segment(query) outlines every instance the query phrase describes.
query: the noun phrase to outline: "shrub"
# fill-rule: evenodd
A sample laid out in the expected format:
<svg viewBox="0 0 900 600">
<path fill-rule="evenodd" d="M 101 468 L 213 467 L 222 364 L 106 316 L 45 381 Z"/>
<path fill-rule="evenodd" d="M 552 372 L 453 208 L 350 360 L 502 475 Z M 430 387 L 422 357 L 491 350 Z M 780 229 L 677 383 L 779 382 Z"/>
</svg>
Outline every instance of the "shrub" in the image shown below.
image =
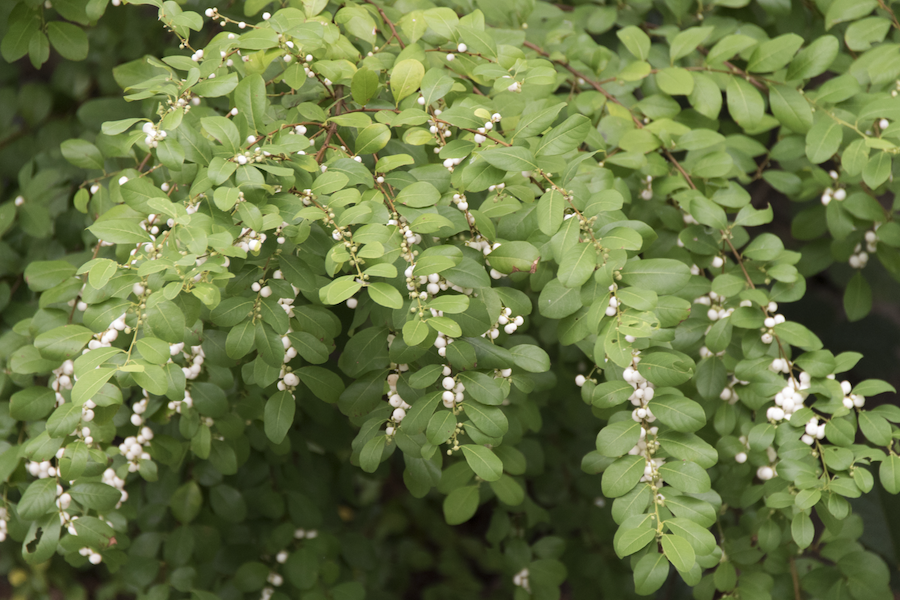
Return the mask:
<svg viewBox="0 0 900 600">
<path fill-rule="evenodd" d="M 0 211 L 6 274 L 21 277 L 0 289 L 4 315 L 0 458 L 2 566 L 23 595 L 62 590 L 75 597 L 318 599 L 488 597 L 580 598 L 653 594 L 668 580 L 696 598 L 890 598 L 890 572 L 881 558 L 859 543 L 863 523 L 848 501 L 873 491 L 876 471 L 885 490 L 900 492 L 896 404 L 866 405 L 868 397 L 895 390 L 885 381 L 844 381 L 862 355 L 827 351 L 814 331 L 779 312 L 806 293 L 805 277 L 827 270 L 847 281 L 843 304 L 850 320 L 867 315 L 873 296 L 863 272 L 872 254 L 890 275 L 900 275 L 900 230 L 893 218 L 892 158 L 900 142 L 900 57 L 886 37 L 900 26 L 888 3 L 872 0 L 799 3 L 729 0 L 707 5 L 676 0 L 569 6 L 514 0 L 436 6 L 429 2 L 248 1 L 237 7 L 142 0 L 124 8 L 101 0 L 11 4 L 1 50 L 6 60 L 57 64 L 53 77 L 72 103 L 87 99 L 90 70 L 56 58 L 92 61 L 100 91 L 114 94 L 109 72 L 125 97 L 90 101 L 60 128 L 44 122 L 54 97 L 40 86 L 20 96 L 20 116 L 42 132 L 23 131 L 16 178 Z M 773 225 L 774 207 L 746 191 L 751 185 L 777 204 L 797 203 L 790 232 Z"/>
</svg>

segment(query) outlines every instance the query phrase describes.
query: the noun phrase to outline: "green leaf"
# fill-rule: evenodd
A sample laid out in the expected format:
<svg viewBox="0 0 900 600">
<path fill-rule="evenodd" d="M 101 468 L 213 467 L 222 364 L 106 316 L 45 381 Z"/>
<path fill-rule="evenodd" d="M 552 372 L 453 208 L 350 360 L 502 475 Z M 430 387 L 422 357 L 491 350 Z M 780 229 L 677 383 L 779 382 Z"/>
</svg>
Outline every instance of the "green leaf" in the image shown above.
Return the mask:
<svg viewBox="0 0 900 600">
<path fill-rule="evenodd" d="M 65 141 L 60 145 L 60 149 L 65 159 L 75 166 L 87 169 L 103 169 L 104 163 L 104 159 L 102 154 L 96 146 L 85 140 L 79 139 L 70 139 Z"/>
<path fill-rule="evenodd" d="M 664 534 L 661 538 L 661 545 L 666 557 L 679 572 L 688 572 L 693 566 L 695 562 L 695 553 L 689 542 L 685 539 L 677 535 L 669 534 Z"/>
<path fill-rule="evenodd" d="M 636 26 L 629 26 L 618 30 L 616 35 L 634 57 L 640 60 L 646 60 L 649 55 L 651 43 L 649 36 Z"/>
<path fill-rule="evenodd" d="M 361 289 L 362 285 L 354 275 L 347 275 L 334 280 L 329 284 L 319 290 L 319 297 L 322 302 L 329 305 L 334 305 L 345 301 L 355 295 Z"/>
<path fill-rule="evenodd" d="M 79 378 L 75 383 L 72 390 L 72 402 L 80 405 L 95 395 L 112 376 L 116 372 L 116 368 L 104 367 L 90 370 Z"/>
<path fill-rule="evenodd" d="M 406 59 L 395 64 L 391 72 L 390 81 L 391 91 L 396 104 L 417 90 L 421 83 L 425 74 L 424 66 L 418 60 L 412 59 Z"/>
<path fill-rule="evenodd" d="M 551 367 L 550 357 L 544 350 L 537 346 L 528 344 L 521 344 L 511 348 L 511 353 L 515 362 L 516 367 L 532 373 L 541 373 L 549 371 Z"/>
<path fill-rule="evenodd" d="M 147 307 L 147 322 L 156 336 L 168 342 L 173 343 L 181 342 L 184 338 L 184 330 L 186 325 L 184 314 L 178 306 L 174 302 L 167 300 L 161 300 Z"/>
<path fill-rule="evenodd" d="M 569 117 L 564 122 L 550 130 L 547 134 L 543 135 L 534 153 L 538 156 L 553 156 L 566 153 L 576 148 L 582 144 L 591 130 L 591 121 L 583 115 L 575 115 Z"/>
<path fill-rule="evenodd" d="M 491 165 L 503 170 L 519 172 L 524 171 L 530 171 L 539 168 L 533 154 L 526 148 L 519 146 L 513 147 L 500 147 L 490 148 L 481 152 L 480 156 Z"/>
<path fill-rule="evenodd" d="M 623 282 L 628 285 L 651 290 L 659 294 L 674 294 L 680 291 L 688 282 L 691 276 L 689 267 L 680 261 L 670 259 L 654 258 L 629 261 L 621 270 Z"/>
<path fill-rule="evenodd" d="M 681 95 L 688 96 L 693 92 L 695 83 L 691 72 L 681 68 L 675 67 L 660 69 L 656 74 L 656 80 L 657 84 L 662 91 L 670 95 Z"/>
<path fill-rule="evenodd" d="M 610 381 L 599 384 L 595 387 L 592 393 L 592 405 L 598 408 L 610 408 L 621 404 L 633 394 L 634 388 L 626 382 L 622 381 Z"/>
<path fill-rule="evenodd" d="M 375 98 L 379 91 L 380 85 L 378 74 L 368 68 L 364 67 L 357 70 L 354 74 L 351 83 L 351 93 L 355 102 L 364 106 L 373 99 Z"/>
<path fill-rule="evenodd" d="M 467 401 L 464 405 L 465 416 L 467 416 L 477 428 L 487 436 L 496 438 L 501 437 L 506 434 L 509 428 L 508 419 L 501 409 L 497 407 L 484 405 L 476 401 Z"/>
<path fill-rule="evenodd" d="M 183 524 L 189 523 L 195 519 L 199 513 L 202 505 L 203 500 L 199 485 L 193 480 L 185 483 L 175 490 L 169 501 L 169 507 L 176 519 Z"/>
<path fill-rule="evenodd" d="M 806 135 L 806 155 L 812 163 L 819 164 L 831 158 L 839 149 L 842 139 L 842 128 L 840 124 L 828 117 L 821 117 L 812 127 Z"/>
<path fill-rule="evenodd" d="M 18 421 L 35 421 L 46 417 L 54 407 L 56 401 L 54 393 L 50 388 L 34 386 L 28 387 L 13 394 L 10 399 L 9 412 L 9 416 Z"/>
<path fill-rule="evenodd" d="M 388 283 L 380 282 L 369 283 L 367 287 L 369 294 L 373 301 L 383 306 L 394 309 L 402 308 L 403 304 L 403 299 L 399 291 Z"/>
<path fill-rule="evenodd" d="M 780 84 L 770 85 L 770 103 L 773 115 L 784 125 L 797 133 L 807 133 L 813 125 L 813 114 L 807 101 L 796 89 Z"/>
<path fill-rule="evenodd" d="M 101 513 L 111 511 L 121 499 L 122 495 L 120 491 L 113 487 L 104 483 L 95 482 L 77 483 L 68 490 L 72 498 L 85 507 L 96 510 Z"/>
<path fill-rule="evenodd" d="M 538 225 L 541 231 L 545 234 L 551 236 L 555 234 L 559 229 L 563 222 L 566 203 L 565 199 L 561 193 L 554 189 L 550 189 L 542 196 L 537 205 Z"/>
<path fill-rule="evenodd" d="M 377 469 L 381 462 L 386 444 L 387 437 L 383 435 L 377 435 L 369 440 L 361 450 L 359 459 L 361 468 L 368 473 L 374 473 Z"/>
<path fill-rule="evenodd" d="M 467 371 L 459 374 L 459 381 L 464 383 L 466 395 L 470 395 L 476 400 L 482 404 L 493 406 L 499 405 L 503 402 L 504 394 L 500 386 L 495 379 L 488 375 L 477 371 Z"/>
<path fill-rule="evenodd" d="M 845 313 L 850 321 L 856 321 L 861 319 L 868 315 L 872 307 L 872 294 L 870 286 L 861 271 L 857 271 L 847 284 L 844 293 L 843 301 Z"/>
<path fill-rule="evenodd" d="M 285 390 L 278 392 L 269 398 L 266 403 L 264 417 L 264 427 L 266 435 L 273 444 L 280 444 L 284 439 L 291 427 L 293 423 L 296 407 L 296 403 L 291 392 Z"/>
<path fill-rule="evenodd" d="M 631 555 L 641 550 L 649 544 L 656 536 L 656 530 L 651 526 L 647 515 L 639 515 L 630 518 L 621 524 L 614 537 L 613 545 L 617 555 L 621 558 Z"/>
<path fill-rule="evenodd" d="M 450 525 L 457 525 L 465 522 L 472 518 L 477 510 L 479 502 L 479 488 L 476 486 L 466 486 L 453 489 L 444 500 L 443 505 L 443 510 L 446 522 Z"/>
<path fill-rule="evenodd" d="M 665 480 L 667 484 L 685 493 L 704 493 L 710 490 L 710 478 L 706 471 L 697 464 L 692 462 L 680 461 L 670 461 L 659 468 L 660 476 Z"/>
<path fill-rule="evenodd" d="M 438 446 L 449 441 L 457 426 L 457 420 L 455 415 L 450 411 L 443 410 L 434 413 L 428 421 L 426 432 L 426 439 L 433 445 Z"/>
<path fill-rule="evenodd" d="M 815 528 L 809 516 L 804 512 L 797 512 L 794 516 L 791 523 L 791 531 L 794 541 L 801 550 L 809 546 L 813 541 L 815 534 Z"/>
<path fill-rule="evenodd" d="M 559 280 L 564 287 L 571 288 L 581 288 L 592 276 L 597 266 L 598 254 L 593 244 L 585 242 L 576 244 L 566 250 L 562 258 L 558 272 Z"/>
<path fill-rule="evenodd" d="M 93 337 L 93 332 L 85 327 L 78 325 L 65 325 L 60 327 L 56 327 L 37 336 L 34 341 L 35 346 L 45 358 L 62 361 L 79 357 L 83 348 Z"/>
<path fill-rule="evenodd" d="M 882 484 L 887 492 L 897 495 L 896 494 L 900 493 L 900 459 L 897 455 L 891 454 L 882 461 L 879 470 L 879 476 Z"/>
<path fill-rule="evenodd" d="M 642 557 L 637 563 L 634 568 L 634 572 L 635 592 L 641 595 L 650 595 L 657 591 L 665 582 L 668 577 L 670 564 L 665 555 L 658 552 L 650 552 Z"/>
<path fill-rule="evenodd" d="M 498 480 L 489 482 L 491 488 L 497 496 L 500 501 L 510 506 L 518 506 L 524 501 L 525 495 L 523 488 L 510 476 L 503 474 Z"/>
<path fill-rule="evenodd" d="M 839 23 L 855 20 L 868 15 L 878 6 L 877 0 L 835 0 L 829 6 L 825 15 L 825 28 L 827 30 Z"/>
<path fill-rule="evenodd" d="M 29 484 L 18 503 L 17 511 L 19 518 L 28 521 L 33 521 L 43 516 L 54 504 L 56 497 L 56 487 L 57 483 L 55 478 L 46 478 L 37 480 Z"/>
<path fill-rule="evenodd" d="M 764 103 L 762 95 L 754 86 L 742 78 L 734 76 L 729 78 L 726 88 L 727 103 L 729 112 L 736 123 L 746 130 L 756 128 L 762 119 L 764 111 Z"/>
<path fill-rule="evenodd" d="M 357 137 L 355 146 L 357 155 L 372 154 L 378 152 L 386 146 L 391 137 L 390 129 L 386 125 L 380 124 L 372 124 L 361 131 Z"/>
<path fill-rule="evenodd" d="M 618 459 L 604 471 L 601 482 L 603 495 L 609 498 L 615 498 L 624 495 L 633 489 L 643 475 L 645 464 L 645 457 L 628 455 Z"/>
<path fill-rule="evenodd" d="M 767 73 L 775 71 L 787 65 L 804 42 L 802 37 L 792 33 L 788 33 L 762 43 L 756 47 L 748 62 L 747 71 L 757 73 Z"/>
<path fill-rule="evenodd" d="M 693 52 L 697 47 L 707 39 L 714 29 L 713 27 L 691 27 L 680 32 L 674 37 L 670 45 L 669 51 L 671 63 Z"/>
<path fill-rule="evenodd" d="M 440 194 L 432 184 L 425 181 L 414 183 L 404 188 L 396 197 L 396 202 L 414 208 L 423 208 L 433 206 L 440 198 Z"/>
<path fill-rule="evenodd" d="M 267 105 L 266 88 L 262 75 L 254 73 L 246 76 L 240 81 L 234 90 L 234 96 L 235 104 L 239 111 L 245 118 L 251 131 L 258 132 L 265 132 L 263 125 Z"/>
<path fill-rule="evenodd" d="M 619 457 L 625 454 L 635 446 L 640 438 L 641 425 L 631 419 L 624 421 L 618 421 L 603 428 L 596 437 L 596 450 L 605 456 L 612 457 Z"/>
<path fill-rule="evenodd" d="M 61 21 L 55 20 L 47 24 L 47 31 L 50 42 L 57 51 L 65 58 L 69 60 L 78 61 L 84 60 L 88 54 L 89 45 L 87 36 L 83 29 L 73 24 Z"/>
<path fill-rule="evenodd" d="M 703 556 L 707 555 L 714 551 L 716 544 L 715 538 L 711 532 L 700 525 L 689 519 L 683 518 L 666 519 L 665 524 L 672 533 L 688 541 L 697 556 Z"/>
<path fill-rule="evenodd" d="M 468 464 L 478 477 L 486 481 L 495 481 L 499 480 L 502 474 L 503 466 L 502 461 L 489 449 L 483 446 L 470 444 L 460 446 Z"/>
<path fill-rule="evenodd" d="M 808 79 L 824 73 L 830 66 L 837 56 L 841 44 L 834 36 L 825 35 L 820 37 L 803 50 L 794 58 L 789 67 L 786 78 L 789 80 Z"/>
<path fill-rule="evenodd" d="M 689 433 L 701 429 L 706 423 L 706 415 L 701 405 L 694 401 L 681 396 L 669 395 L 654 398 L 650 405 L 652 413 L 663 423 L 676 431 Z"/>
</svg>

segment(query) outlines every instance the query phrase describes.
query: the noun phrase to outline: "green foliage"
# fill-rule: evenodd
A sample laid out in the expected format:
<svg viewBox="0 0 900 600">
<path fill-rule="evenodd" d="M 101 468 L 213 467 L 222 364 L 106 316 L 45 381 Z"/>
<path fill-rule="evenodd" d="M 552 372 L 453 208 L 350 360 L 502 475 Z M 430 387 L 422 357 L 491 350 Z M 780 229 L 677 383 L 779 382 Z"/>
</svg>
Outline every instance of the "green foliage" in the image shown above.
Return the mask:
<svg viewBox="0 0 900 600">
<path fill-rule="evenodd" d="M 88 61 L 56 67 L 54 81 L 85 101 L 93 64 L 105 97 L 84 102 L 74 121 L 45 122 L 55 98 L 45 87 L 0 88 L 0 100 L 19 109 L 0 123 L 7 200 L 0 206 L 0 253 L 2 330 L 0 389 L 0 568 L 28 594 L 76 587 L 80 569 L 101 564 L 102 597 L 175 598 L 438 598 L 461 595 L 555 600 L 565 585 L 574 599 L 652 594 L 678 576 L 696 597 L 884 599 L 891 596 L 888 567 L 862 544 L 857 499 L 876 489 L 900 493 L 897 407 L 867 405 L 867 397 L 896 391 L 883 380 L 841 381 L 861 356 L 825 350 L 821 333 L 779 311 L 804 296 L 807 278 L 828 269 L 845 283 L 842 305 L 849 320 L 864 319 L 874 306 L 870 272 L 900 279 L 900 231 L 893 219 L 893 158 L 900 150 L 900 64 L 891 2 L 662 1 L 568 6 L 522 0 L 454 4 L 251 0 L 210 9 L 195 2 L 19 1 L 0 7 L 5 25 L 0 53 L 7 62 Z M 794 201 L 793 240 L 764 228 L 782 213 L 746 191 L 763 184 Z M 114 66 L 105 50 L 158 22 L 161 38 L 127 51 Z"/>
</svg>

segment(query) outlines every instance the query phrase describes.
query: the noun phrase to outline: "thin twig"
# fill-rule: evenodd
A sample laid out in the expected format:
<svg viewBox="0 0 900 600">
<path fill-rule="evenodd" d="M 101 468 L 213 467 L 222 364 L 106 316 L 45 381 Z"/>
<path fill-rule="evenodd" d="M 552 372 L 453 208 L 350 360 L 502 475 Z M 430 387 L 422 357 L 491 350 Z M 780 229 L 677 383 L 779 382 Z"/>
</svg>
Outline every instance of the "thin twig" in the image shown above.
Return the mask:
<svg viewBox="0 0 900 600">
<path fill-rule="evenodd" d="M 374 5 L 380 15 L 385 22 L 390 28 L 394 37 L 396 38 L 399 45 L 400 45 L 401 49 L 405 49 L 405 45 L 399 36 L 392 21 L 388 18 L 381 7 L 377 4 L 371 0 L 364 0 L 369 4 Z"/>
</svg>

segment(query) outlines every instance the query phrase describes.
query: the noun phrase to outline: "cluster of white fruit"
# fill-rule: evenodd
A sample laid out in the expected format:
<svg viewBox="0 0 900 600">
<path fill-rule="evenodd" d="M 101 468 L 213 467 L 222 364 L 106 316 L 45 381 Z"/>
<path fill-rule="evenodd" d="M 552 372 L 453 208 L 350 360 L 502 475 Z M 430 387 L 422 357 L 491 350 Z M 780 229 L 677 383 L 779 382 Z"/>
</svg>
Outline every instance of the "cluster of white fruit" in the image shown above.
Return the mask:
<svg viewBox="0 0 900 600">
<path fill-rule="evenodd" d="M 281 391 L 289 391 L 293 394 L 293 389 L 300 384 L 299 376 L 292 372 L 291 368 L 287 366 L 290 361 L 297 356 L 297 350 L 292 345 L 292 341 L 286 333 L 281 338 L 284 350 L 283 363 L 279 375 L 279 381 L 276 387 Z M 289 328 L 288 333 L 293 332 L 293 329 Z"/>
<path fill-rule="evenodd" d="M 623 370 L 623 379 L 632 386 L 634 390 L 629 399 L 633 405 L 637 407 L 632 411 L 632 418 L 637 422 L 653 423 L 656 419 L 649 405 L 655 394 L 655 386 L 644 378 L 637 370 L 637 366 L 640 361 L 639 351 L 635 351 L 632 361 L 632 365 Z"/>
<path fill-rule="evenodd" d="M 735 456 L 735 461 L 740 464 L 744 464 L 748 459 L 748 455 L 746 451 L 740 451 Z M 742 435 L 739 437 L 739 441 L 748 452 L 750 449 L 748 437 L 746 435 Z"/>
<path fill-rule="evenodd" d="M 397 384 L 400 376 L 399 373 L 392 373 L 387 376 L 387 381 L 389 389 L 388 394 L 388 403 L 394 409 L 391 416 L 391 424 L 386 427 L 386 435 L 389 437 L 395 433 L 397 427 L 405 417 L 407 412 L 412 407 L 408 403 L 404 401 L 397 391 Z"/>
<path fill-rule="evenodd" d="M 189 389 L 185 389 L 183 400 L 177 401 L 170 401 L 167 406 L 169 410 L 173 410 L 177 413 L 181 414 L 183 409 L 182 408 L 183 406 L 189 408 L 193 407 L 193 400 Z"/>
<path fill-rule="evenodd" d="M 157 148 L 159 141 L 164 140 L 167 136 L 167 132 L 163 130 L 158 129 L 158 125 L 149 121 L 143 125 L 142 130 L 146 135 L 145 140 L 145 144 L 150 148 Z"/>
<path fill-rule="evenodd" d="M 768 310 L 773 316 L 766 317 L 764 321 L 764 327 L 760 330 L 764 332 L 761 336 L 761 341 L 766 344 L 771 344 L 774 340 L 774 327 L 785 322 L 786 319 L 783 315 L 774 313 L 777 309 L 777 304 L 771 301 L 768 306 Z M 750 301 L 742 301 L 742 307 L 744 303 Z"/>
<path fill-rule="evenodd" d="M 825 423 L 824 421 L 820 423 L 817 417 L 811 417 L 809 421 L 805 425 L 805 433 L 801 436 L 801 440 L 806 444 L 811 446 L 816 439 L 820 440 L 825 438 Z"/>
<path fill-rule="evenodd" d="M 460 53 L 466 53 L 468 49 L 467 44 L 460 42 L 457 47 L 457 51 Z M 446 58 L 449 62 L 455 60 L 455 55 L 451 52 L 452 53 L 447 53 Z"/>
<path fill-rule="evenodd" d="M 101 554 L 92 549 L 88 547 L 82 547 L 79 551 L 80 555 L 88 558 L 89 562 L 94 565 L 99 565 L 103 559 Z"/>
<path fill-rule="evenodd" d="M 89 351 L 104 347 L 111 347 L 113 341 L 117 339 L 119 332 L 129 333 L 130 329 L 125 322 L 126 316 L 125 312 L 112 322 L 104 331 L 94 334 L 93 339 L 88 342 L 88 347 L 81 352 L 85 354 Z M 144 289 L 141 284 L 137 283 L 132 287 L 136 295 L 141 296 Z M 76 381 L 78 377 L 73 377 Z M 140 289 L 141 293 L 136 292 Z"/>
<path fill-rule="evenodd" d="M 40 479 L 51 477 L 56 477 L 57 473 L 57 469 L 48 461 L 29 461 L 26 466 L 26 468 L 33 477 Z"/>
<path fill-rule="evenodd" d="M 742 385 L 749 385 L 749 382 L 739 380 L 731 373 L 731 380 L 722 391 L 719 396 L 722 400 L 727 402 L 732 405 L 737 403 L 739 399 L 739 396 L 735 386 L 739 384 Z"/>
<path fill-rule="evenodd" d="M 249 163 L 259 162 L 263 162 L 272 155 L 257 146 L 237 154 L 232 159 L 240 165 L 245 165 Z M 247 139 L 248 143 L 255 143 L 256 139 L 255 136 L 250 135 Z"/>
<path fill-rule="evenodd" d="M 4 542 L 7 538 L 9 514 L 7 508 L 3 506 L 0 506 L 0 542 Z"/>
<path fill-rule="evenodd" d="M 148 446 L 154 435 L 152 429 L 144 425 L 136 436 L 128 436 L 118 447 L 121 454 L 125 457 L 128 462 L 128 468 L 129 472 L 138 472 L 141 460 L 151 460 L 151 456 L 146 450 L 145 446 Z"/>
<path fill-rule="evenodd" d="M 477 128 L 474 138 L 475 143 L 480 145 L 486 142 L 488 138 L 487 133 L 493 129 L 495 122 L 499 122 L 502 117 L 499 113 L 494 113 L 491 117 L 490 121 L 485 122 L 484 126 Z M 494 191 L 492 188 L 490 191 Z"/>
<path fill-rule="evenodd" d="M 494 250 L 500 246 L 500 243 L 492 243 L 481 236 L 481 234 L 477 234 L 473 239 L 466 240 L 465 244 L 469 247 L 479 251 L 485 256 L 487 256 Z"/>
<path fill-rule="evenodd" d="M 200 345 L 190 347 L 190 352 L 183 352 L 184 344 L 183 342 L 169 346 L 171 354 L 173 346 L 180 347 L 179 352 L 181 352 L 185 360 L 185 365 L 181 368 L 187 380 L 194 380 L 199 376 L 202 370 L 202 366 L 205 360 L 205 353 L 203 349 Z"/>
<path fill-rule="evenodd" d="M 55 391 L 55 406 L 59 406 L 65 402 L 65 398 L 61 392 L 63 390 L 71 390 L 74 384 L 73 380 L 74 368 L 74 364 L 72 360 L 65 360 L 57 369 L 52 370 L 52 378 L 49 386 Z"/>
<path fill-rule="evenodd" d="M 711 290 L 708 294 L 698 297 L 693 300 L 693 304 L 700 304 L 704 306 L 710 307 L 707 312 L 707 316 L 711 321 L 715 321 L 729 317 L 734 312 L 735 308 L 724 308 L 727 298 L 718 294 Z M 745 301 L 741 306 L 749 306 L 750 304 Z"/>
<path fill-rule="evenodd" d="M 791 374 L 790 365 L 786 360 L 778 358 L 773 360 L 769 368 L 774 371 L 788 374 L 787 385 L 774 396 L 775 405 L 767 409 L 766 416 L 768 420 L 777 423 L 790 418 L 792 414 L 804 406 L 804 402 L 808 395 L 806 390 L 810 388 L 811 376 L 805 372 L 800 372 L 798 377 L 794 378 Z"/>
<path fill-rule="evenodd" d="M 652 454 L 659 448 L 659 443 L 654 439 L 647 440 L 647 434 L 655 437 L 658 433 L 658 427 L 654 426 L 646 429 L 641 426 L 640 433 L 640 438 L 636 445 L 628 451 L 628 455 L 643 455 Z"/>
<path fill-rule="evenodd" d="M 651 175 L 647 175 L 645 179 L 641 181 L 647 185 L 641 190 L 640 195 L 643 200 L 651 200 L 653 196 L 652 183 L 653 179 Z"/>
<path fill-rule="evenodd" d="M 503 378 L 507 378 L 511 377 L 512 373 L 512 368 L 505 368 L 503 369 L 495 369 L 494 374 L 494 379 Z"/>
<path fill-rule="evenodd" d="M 315 539 L 318 535 L 318 531 L 314 529 L 310 529 L 296 528 L 294 534 L 294 539 Z"/>
<path fill-rule="evenodd" d="M 512 310 L 508 307 L 503 307 L 496 323 L 494 323 L 490 329 L 481 335 L 481 337 L 495 339 L 499 338 L 500 327 L 506 333 L 510 335 L 514 334 L 518 328 L 524 325 L 524 317 L 520 315 L 516 316 L 512 316 Z"/>
<path fill-rule="evenodd" d="M 849 381 L 844 380 L 840 383 L 844 396 L 842 403 L 844 407 L 848 409 L 857 408 L 864 408 L 866 400 L 864 396 L 852 393 L 852 386 Z"/>
<path fill-rule="evenodd" d="M 621 303 L 615 294 L 617 289 L 617 285 L 613 282 L 608 288 L 611 293 L 607 308 L 605 310 L 605 315 L 611 317 L 618 315 L 618 308 Z"/>
<path fill-rule="evenodd" d="M 877 251 L 877 237 L 874 231 L 867 231 L 865 235 L 866 243 L 865 251 L 861 243 L 856 244 L 853 251 L 854 253 L 848 258 L 848 263 L 852 268 L 859 269 L 863 269 L 867 265 L 869 257 L 869 253 Z"/>
<path fill-rule="evenodd" d="M 464 212 L 469 210 L 469 205 L 466 196 L 462 194 L 453 194 L 452 201 L 456 206 L 459 210 Z M 447 159 L 450 160 L 459 160 L 457 159 Z M 447 160 L 444 164 L 446 165 Z"/>
<path fill-rule="evenodd" d="M 523 569 L 513 576 L 513 582 L 516 587 L 521 587 L 530 594 L 531 590 L 529 582 L 529 571 L 527 568 L 523 568 Z"/>
<path fill-rule="evenodd" d="M 765 465 L 758 467 L 756 474 L 757 478 L 763 481 L 768 481 L 777 475 L 776 465 L 777 459 L 777 451 L 770 445 L 766 450 L 769 465 Z"/>
<path fill-rule="evenodd" d="M 520 81 L 515 81 L 507 87 L 507 91 L 514 92 L 522 92 L 522 85 Z M 512 79 L 511 76 L 506 75 L 501 78 L 506 79 Z"/>
<path fill-rule="evenodd" d="M 248 227 L 243 228 L 236 244 L 240 248 L 245 252 L 258 252 L 265 241 L 267 237 L 265 233 L 260 233 Z"/>
<path fill-rule="evenodd" d="M 846 199 L 847 195 L 846 189 L 842 188 L 832 189 L 834 188 L 828 187 L 823 193 L 821 197 L 821 203 L 826 206 L 833 200 L 842 201 Z"/>
<path fill-rule="evenodd" d="M 102 482 L 120 491 L 120 499 L 116 506 L 116 509 L 120 507 L 122 503 L 128 500 L 128 493 L 124 490 L 125 482 L 122 478 L 118 477 L 113 468 L 107 468 L 103 473 L 101 478 Z M 112 527 L 112 523 L 108 523 L 111 527 Z"/>
<path fill-rule="evenodd" d="M 465 397 L 465 385 L 456 379 L 451 374 L 452 372 L 449 366 L 444 366 L 443 371 L 443 377 L 441 384 L 444 390 L 442 394 L 442 402 L 445 407 L 452 410 L 458 404 L 464 401 Z"/>
<path fill-rule="evenodd" d="M 433 344 L 436 349 L 437 347 L 438 354 L 442 357 L 446 357 L 447 347 L 455 341 L 454 338 L 447 336 L 443 333 L 439 332 Z M 434 309 L 430 309 L 433 316 L 442 316 L 442 311 L 435 311 Z"/>
<path fill-rule="evenodd" d="M 112 468 L 110 468 L 103 471 L 103 475 L 100 480 L 107 485 L 115 488 L 121 492 L 121 496 L 118 503 L 116 504 L 116 508 L 122 507 L 122 503 L 128 500 L 128 492 L 125 491 L 125 480 L 118 476 Z M 113 523 L 108 523 L 111 528 Z"/>
</svg>

